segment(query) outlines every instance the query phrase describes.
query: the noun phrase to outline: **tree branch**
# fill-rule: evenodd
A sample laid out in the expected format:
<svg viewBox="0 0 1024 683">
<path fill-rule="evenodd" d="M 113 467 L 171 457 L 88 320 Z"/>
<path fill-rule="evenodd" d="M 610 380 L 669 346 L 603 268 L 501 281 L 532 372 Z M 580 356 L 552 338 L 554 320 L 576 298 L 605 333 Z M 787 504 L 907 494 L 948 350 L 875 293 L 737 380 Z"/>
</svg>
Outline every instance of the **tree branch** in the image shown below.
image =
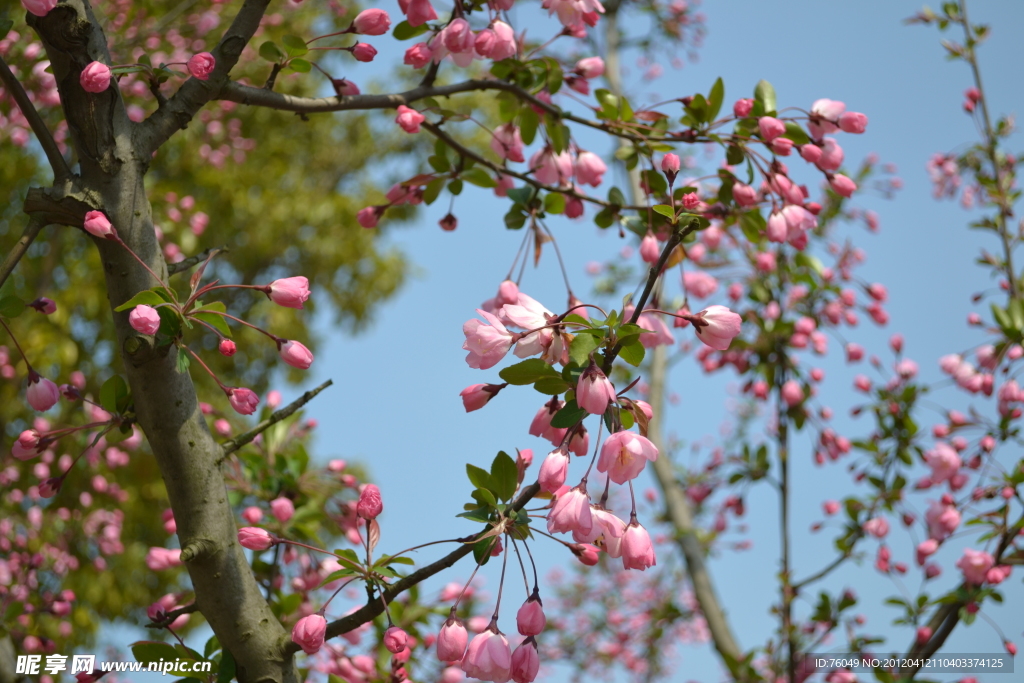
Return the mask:
<svg viewBox="0 0 1024 683">
<path fill-rule="evenodd" d="M 211 247 L 198 254 L 175 263 L 171 263 L 167 264 L 167 271 L 169 276 L 188 270 L 207 259 L 212 252 L 224 253 L 230 251 L 226 245 L 221 247 Z"/>
<path fill-rule="evenodd" d="M 22 235 L 0 265 L 0 287 L 2 287 L 20 260 L 34 240 L 46 225 L 44 220 L 32 215 Z"/>
<path fill-rule="evenodd" d="M 55 180 L 61 180 L 72 176 L 72 172 L 54 139 L 20 83 L 1 56 L 0 58 L 0 79 L 8 92 L 12 97 L 29 123 L 45 154 L 54 173 Z"/>
<path fill-rule="evenodd" d="M 355 612 L 328 624 L 326 635 L 328 639 L 348 632 L 373 619 L 384 611 L 383 604 L 392 601 L 403 592 L 436 574 L 452 566 L 460 559 L 472 553 L 473 544 L 463 544 L 457 549 L 431 564 L 421 568 L 404 578 L 390 585 L 381 598 L 375 598 Z M 523 489 L 511 506 L 516 511 L 521 510 L 541 489 L 537 482 Z M 282 649 L 288 654 L 293 654 L 299 651 L 300 647 L 289 639 Z"/>
<path fill-rule="evenodd" d="M 153 114 L 140 124 L 138 142 L 142 148 L 141 155 L 148 156 L 154 152 L 177 131 L 185 128 L 202 106 L 215 97 L 218 92 L 228 81 L 229 72 L 233 68 L 242 52 L 258 28 L 270 0 L 246 0 L 212 53 L 216 61 L 216 67 L 207 80 L 188 78 L 173 96 Z"/>
<path fill-rule="evenodd" d="M 333 381 L 329 379 L 317 387 L 308 391 L 287 406 L 275 412 L 258 424 L 251 430 L 233 439 L 227 441 L 222 444 L 224 456 L 218 460 L 218 465 L 231 454 L 252 441 L 261 433 L 273 425 L 290 416 L 328 387 L 332 385 Z"/>
</svg>

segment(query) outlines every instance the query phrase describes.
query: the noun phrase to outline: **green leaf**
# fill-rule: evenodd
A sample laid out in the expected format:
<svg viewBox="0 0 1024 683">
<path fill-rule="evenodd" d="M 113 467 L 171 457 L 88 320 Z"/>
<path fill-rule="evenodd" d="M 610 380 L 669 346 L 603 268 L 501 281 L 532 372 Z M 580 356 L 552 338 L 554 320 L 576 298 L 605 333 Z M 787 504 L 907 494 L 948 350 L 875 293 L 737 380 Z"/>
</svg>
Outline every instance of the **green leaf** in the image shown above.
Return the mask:
<svg viewBox="0 0 1024 683">
<path fill-rule="evenodd" d="M 293 70 L 300 73 L 307 73 L 311 71 L 312 67 L 311 63 L 306 60 L 298 58 L 293 58 L 289 63 L 289 67 Z"/>
<path fill-rule="evenodd" d="M 766 115 L 775 111 L 777 106 L 776 101 L 776 94 L 772 85 L 767 80 L 760 80 L 755 89 L 755 102 L 760 103 L 762 106 Z"/>
<path fill-rule="evenodd" d="M 524 107 L 519 116 L 519 121 L 521 138 L 525 145 L 530 145 L 534 141 L 540 120 L 538 115 L 531 107 Z"/>
<path fill-rule="evenodd" d="M 640 342 L 638 337 L 632 342 L 623 346 L 619 353 L 619 357 L 634 367 L 638 367 L 643 361 L 645 354 L 645 347 Z"/>
<path fill-rule="evenodd" d="M 534 188 L 527 186 L 516 188 L 507 191 L 507 196 L 517 203 L 525 206 L 530 203 L 534 195 Z"/>
<path fill-rule="evenodd" d="M 213 654 L 221 649 L 219 641 L 216 636 L 211 636 L 206 643 L 204 650 L 204 655 L 207 659 Z"/>
<path fill-rule="evenodd" d="M 176 366 L 177 372 L 183 374 L 187 372 L 190 366 L 191 362 L 189 354 L 184 348 L 180 347 L 178 349 Z"/>
<path fill-rule="evenodd" d="M 653 207 L 654 212 L 667 217 L 671 219 L 675 216 L 675 211 L 673 207 L 669 205 L 660 204 Z"/>
<path fill-rule="evenodd" d="M 445 183 L 445 178 L 436 178 L 428 183 L 424 188 L 423 197 L 424 202 L 429 205 L 433 203 L 437 198 Z M 447 171 L 447 164 L 443 170 Z"/>
<path fill-rule="evenodd" d="M 233 657 L 229 651 L 225 650 L 222 653 L 217 673 L 216 683 L 227 683 L 235 677 L 236 673 L 236 663 Z"/>
<path fill-rule="evenodd" d="M 551 426 L 557 428 L 569 428 L 574 426 L 588 414 L 586 410 L 578 406 L 575 399 L 572 399 L 551 418 Z"/>
<path fill-rule="evenodd" d="M 528 359 L 503 369 L 499 372 L 499 376 L 505 381 L 513 385 L 523 385 L 532 384 L 540 379 L 560 376 L 556 370 L 539 358 Z"/>
<path fill-rule="evenodd" d="M 496 507 L 497 503 L 494 493 L 485 488 L 477 488 L 472 493 L 472 497 L 484 506 Z"/>
<path fill-rule="evenodd" d="M 471 483 L 477 488 L 482 488 L 487 489 L 493 492 L 496 489 L 492 482 L 490 474 L 485 470 L 471 464 L 467 464 L 466 467 L 468 477 Z"/>
<path fill-rule="evenodd" d="M 724 101 L 725 92 L 724 83 L 720 76 L 713 85 L 707 99 L 708 110 L 707 117 L 707 121 L 713 121 L 719 112 Z"/>
<path fill-rule="evenodd" d="M 145 290 L 133 296 L 130 300 L 115 308 L 115 311 L 120 312 L 134 308 L 140 305 L 156 306 L 159 304 L 166 303 L 165 299 L 156 292 L 152 290 Z"/>
<path fill-rule="evenodd" d="M 485 523 L 489 521 L 490 510 L 487 508 L 475 508 L 459 514 L 455 516 L 465 518 L 474 521 Z"/>
<path fill-rule="evenodd" d="M 308 53 L 308 48 L 305 41 L 298 37 L 291 35 L 285 35 L 281 40 L 289 57 L 299 57 Z"/>
<path fill-rule="evenodd" d="M 544 198 L 544 209 L 547 213 L 556 214 L 561 214 L 564 212 L 566 203 L 565 196 L 559 193 L 548 193 Z"/>
<path fill-rule="evenodd" d="M 178 336 L 181 330 L 181 319 L 176 310 L 169 307 L 162 307 L 156 309 L 161 319 L 160 327 L 158 333 L 170 338 L 174 338 Z"/>
<path fill-rule="evenodd" d="M 490 551 L 496 540 L 494 537 L 490 537 L 476 543 L 473 547 L 474 560 L 480 565 L 486 564 L 490 559 Z"/>
<path fill-rule="evenodd" d="M 516 230 L 523 228 L 527 219 L 527 215 L 519 208 L 514 206 L 504 215 L 504 222 L 507 229 Z"/>
<path fill-rule="evenodd" d="M 576 334 L 570 345 L 569 354 L 572 361 L 581 366 L 585 366 L 589 364 L 590 360 L 590 354 L 598 348 L 603 339 L 599 339 L 593 335 L 589 334 Z"/>
<path fill-rule="evenodd" d="M 498 497 L 504 501 L 510 501 L 513 496 L 518 485 L 518 469 L 514 460 L 505 451 L 500 451 L 492 462 L 490 475 L 495 486 Z"/>
<path fill-rule="evenodd" d="M 0 36 L 6 36 L 14 25 L 13 21 L 9 19 L 2 19 L 0 22 Z"/>
<path fill-rule="evenodd" d="M 415 561 L 411 558 L 403 556 L 384 556 L 375 563 L 375 566 L 385 566 L 391 564 L 399 564 L 411 566 L 415 564 Z"/>
<path fill-rule="evenodd" d="M 594 222 L 599 228 L 606 229 L 610 227 L 614 222 L 615 213 L 609 208 L 604 208 L 594 216 Z"/>
<path fill-rule="evenodd" d="M 137 662 L 147 663 L 152 662 L 158 662 L 161 660 L 175 660 L 179 658 L 179 654 L 170 644 L 156 641 L 138 641 L 130 645 L 131 650 Z"/>
<path fill-rule="evenodd" d="M 402 41 L 407 40 L 425 33 L 429 28 L 426 23 L 416 27 L 411 26 L 408 21 L 403 21 L 397 25 L 393 31 L 393 37 L 397 40 Z"/>
<path fill-rule="evenodd" d="M 555 395 L 560 394 L 568 390 L 571 386 L 565 380 L 560 378 L 544 378 L 534 383 L 534 389 L 539 392 L 546 395 Z"/>
<path fill-rule="evenodd" d="M 488 188 L 495 188 L 497 184 L 493 177 L 481 168 L 475 167 L 464 171 L 460 175 L 463 180 L 479 187 Z"/>
<path fill-rule="evenodd" d="M 21 314 L 25 309 L 26 305 L 23 300 L 16 296 L 11 295 L 0 298 L 0 316 L 7 318 L 14 318 Z"/>
<path fill-rule="evenodd" d="M 100 391 L 100 404 L 108 413 L 117 414 L 123 411 L 127 406 L 129 395 L 129 389 L 124 379 L 118 375 L 114 375 L 104 382 Z"/>
<path fill-rule="evenodd" d="M 613 187 L 609 190 L 608 197 L 608 202 L 617 206 L 624 206 L 628 204 L 623 193 L 618 187 Z"/>
<path fill-rule="evenodd" d="M 259 54 L 261 58 L 273 63 L 280 63 L 286 59 L 285 53 L 272 41 L 266 41 L 259 47 Z"/>
</svg>

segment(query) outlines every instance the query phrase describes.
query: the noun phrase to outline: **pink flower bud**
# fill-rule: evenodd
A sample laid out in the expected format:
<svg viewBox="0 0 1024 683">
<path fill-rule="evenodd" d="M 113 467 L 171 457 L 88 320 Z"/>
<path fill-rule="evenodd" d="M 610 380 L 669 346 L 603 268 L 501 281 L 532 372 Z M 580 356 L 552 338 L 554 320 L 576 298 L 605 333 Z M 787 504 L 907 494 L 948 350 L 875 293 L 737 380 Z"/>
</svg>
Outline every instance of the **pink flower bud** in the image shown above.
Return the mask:
<svg viewBox="0 0 1024 683">
<path fill-rule="evenodd" d="M 733 197 L 737 204 L 743 207 L 754 206 L 757 202 L 757 191 L 752 187 L 742 183 L 738 182 L 733 185 Z"/>
<path fill-rule="evenodd" d="M 233 356 L 237 351 L 236 345 L 231 339 L 222 339 L 218 345 L 218 349 L 221 354 L 227 357 Z"/>
<path fill-rule="evenodd" d="M 699 339 L 705 344 L 717 350 L 723 351 L 728 349 L 733 339 L 740 334 L 742 320 L 740 316 L 726 307 L 719 305 L 713 305 L 695 315 L 694 327 Z"/>
<path fill-rule="evenodd" d="M 53 313 L 57 310 L 57 304 L 52 300 L 45 297 L 40 297 L 28 304 L 28 306 L 45 315 L 49 315 Z"/>
<path fill-rule="evenodd" d="M 626 529 L 621 541 L 621 545 L 623 565 L 625 569 L 636 569 L 642 571 L 656 564 L 655 553 L 648 532 L 634 518 Z"/>
<path fill-rule="evenodd" d="M 839 174 L 835 174 L 830 180 L 830 185 L 836 193 L 844 197 L 849 197 L 856 191 L 857 187 L 856 183 L 845 175 Z"/>
<path fill-rule="evenodd" d="M 590 79 L 597 78 L 603 75 L 605 70 L 605 64 L 603 58 L 595 56 L 579 60 L 576 64 L 575 68 L 575 72 L 585 79 Z"/>
<path fill-rule="evenodd" d="M 154 335 L 158 331 L 161 322 L 160 317 L 156 309 L 147 305 L 140 305 L 135 307 L 129 315 L 129 322 L 132 328 L 141 334 L 150 335 Z"/>
<path fill-rule="evenodd" d="M 855 112 L 845 112 L 839 119 L 839 128 L 845 132 L 853 134 L 860 134 L 865 132 L 868 121 L 867 116 L 861 113 Z"/>
<path fill-rule="evenodd" d="M 324 643 L 327 623 L 325 617 L 319 614 L 313 614 L 299 620 L 294 627 L 291 635 L 292 641 L 299 645 L 306 654 L 314 654 L 320 650 Z"/>
<path fill-rule="evenodd" d="M 774 117 L 766 116 L 758 118 L 758 125 L 761 136 L 766 142 L 770 142 L 785 133 L 785 124 L 780 120 Z"/>
<path fill-rule="evenodd" d="M 240 414 L 245 415 L 250 415 L 254 413 L 260 401 L 259 397 L 250 389 L 241 387 L 229 388 L 228 393 L 229 401 L 233 409 Z"/>
<path fill-rule="evenodd" d="M 293 502 L 289 498 L 281 496 L 269 502 L 269 504 L 272 515 L 280 522 L 285 523 L 289 521 L 294 516 L 295 510 Z"/>
<path fill-rule="evenodd" d="M 258 507 L 254 506 L 250 506 L 243 511 L 241 515 L 244 520 L 250 524 L 258 524 L 263 518 L 263 511 Z"/>
<path fill-rule="evenodd" d="M 515 683 L 531 683 L 536 679 L 539 669 L 539 656 L 537 651 L 535 639 L 531 636 L 524 641 L 512 655 L 510 676 Z"/>
<path fill-rule="evenodd" d="M 425 122 L 425 116 L 419 112 L 404 105 L 400 105 L 397 109 L 398 114 L 395 120 L 404 131 L 411 134 L 419 132 L 421 123 Z"/>
<path fill-rule="evenodd" d="M 808 143 L 801 146 L 800 149 L 800 153 L 802 158 L 809 163 L 816 164 L 821 159 L 822 153 L 822 149 L 816 145 Z"/>
<path fill-rule="evenodd" d="M 517 613 L 517 628 L 520 634 L 526 636 L 535 636 L 540 634 L 544 629 L 546 625 L 546 619 L 538 593 L 534 591 L 527 601 L 521 606 Z"/>
<path fill-rule="evenodd" d="M 313 361 L 313 355 L 308 348 L 299 342 L 292 340 L 287 340 L 280 345 L 280 357 L 288 364 L 293 367 L 304 370 L 309 368 Z"/>
<path fill-rule="evenodd" d="M 406 50 L 403 61 L 405 65 L 409 65 L 416 69 L 423 68 L 432 61 L 432 52 L 426 43 L 421 42 L 414 45 Z"/>
<path fill-rule="evenodd" d="M 26 395 L 26 400 L 32 408 L 40 412 L 48 410 L 54 406 L 58 401 L 60 396 L 60 391 L 55 383 L 37 374 L 34 370 L 30 370 Z"/>
<path fill-rule="evenodd" d="M 373 484 L 367 484 L 361 489 L 356 509 L 357 515 L 361 518 L 369 520 L 374 519 L 382 513 L 383 507 L 382 499 L 379 487 Z"/>
<path fill-rule="evenodd" d="M 262 551 L 267 549 L 274 545 L 274 538 L 266 530 L 256 527 L 244 527 L 238 530 L 238 542 L 245 548 L 252 550 Z"/>
<path fill-rule="evenodd" d="M 680 168 L 680 159 L 675 153 L 666 153 L 663 157 L 661 163 L 661 168 L 664 173 L 673 175 L 679 172 Z"/>
<path fill-rule="evenodd" d="M 22 0 L 22 3 L 26 10 L 36 16 L 42 17 L 47 15 L 57 4 L 59 0 Z"/>
<path fill-rule="evenodd" d="M 98 61 L 93 61 L 84 68 L 80 74 L 80 85 L 86 92 L 95 93 L 100 93 L 104 91 L 109 87 L 111 79 L 111 72 L 108 66 Z"/>
<path fill-rule="evenodd" d="M 391 23 L 389 15 L 385 10 L 372 8 L 360 12 L 356 17 L 352 25 L 356 33 L 367 35 L 381 35 L 387 32 Z"/>
<path fill-rule="evenodd" d="M 886 536 L 890 528 L 887 520 L 882 517 L 875 517 L 864 522 L 862 526 L 863 531 L 868 534 L 877 538 L 882 538 Z"/>
<path fill-rule="evenodd" d="M 585 535 L 589 534 L 593 527 L 593 522 L 589 498 L 584 487 L 578 486 L 555 498 L 554 505 L 548 514 L 547 527 L 549 533 L 578 532 Z"/>
<path fill-rule="evenodd" d="M 566 479 L 569 462 L 568 454 L 560 449 L 556 449 L 549 454 L 542 463 L 538 478 L 541 489 L 549 493 L 554 494 L 564 485 Z"/>
<path fill-rule="evenodd" d="M 194 55 L 187 61 L 187 69 L 192 76 L 200 80 L 208 80 L 216 65 L 216 61 L 213 55 L 208 52 L 202 52 Z"/>
<path fill-rule="evenodd" d="M 580 562 L 587 566 L 595 566 L 599 560 L 600 549 L 590 544 L 577 544 L 570 545 L 570 549 Z"/>
<path fill-rule="evenodd" d="M 332 84 L 338 97 L 354 96 L 360 94 L 360 89 L 352 80 L 344 79 L 332 79 Z"/>
<path fill-rule="evenodd" d="M 467 387 L 460 392 L 466 413 L 481 409 L 506 385 L 483 384 L 475 384 Z"/>
<path fill-rule="evenodd" d="M 443 662 L 452 662 L 461 661 L 465 653 L 468 641 L 468 633 L 462 621 L 454 616 L 450 616 L 440 630 L 436 644 L 436 657 Z"/>
<path fill-rule="evenodd" d="M 520 130 L 517 126 L 510 122 L 497 127 L 494 131 L 490 145 L 491 149 L 502 159 L 507 159 L 514 162 L 522 162 L 525 160 L 523 152 L 523 143 Z"/>
<path fill-rule="evenodd" d="M 467 676 L 484 681 L 490 681 L 501 683 L 508 681 L 511 675 L 511 651 L 508 642 L 504 636 L 496 631 L 486 630 L 473 638 L 462 661 L 462 667 Z"/>
<path fill-rule="evenodd" d="M 745 98 L 736 101 L 733 106 L 733 112 L 735 117 L 740 118 L 744 118 L 748 116 L 753 109 L 754 101 L 753 99 Z"/>
<path fill-rule="evenodd" d="M 116 238 L 116 231 L 103 213 L 99 211 L 90 211 L 86 213 L 83 225 L 84 229 L 95 237 L 103 239 L 112 239 Z"/>
<path fill-rule="evenodd" d="M 932 629 L 926 626 L 922 626 L 917 629 L 916 634 L 916 643 L 920 645 L 927 643 L 930 639 L 933 633 Z"/>
<path fill-rule="evenodd" d="M 830 516 L 835 514 L 839 511 L 840 507 L 840 503 L 837 501 L 832 500 L 826 501 L 823 505 L 823 507 L 825 514 Z"/>
<path fill-rule="evenodd" d="M 689 192 L 683 195 L 682 200 L 683 207 L 686 211 L 693 212 L 700 206 L 700 197 L 694 192 Z M 696 245 L 689 250 L 692 252 L 694 248 L 701 245 Z M 691 252 L 691 259 L 693 257 Z"/>
<path fill-rule="evenodd" d="M 588 151 L 583 151 L 578 154 L 575 167 L 577 180 L 582 185 L 590 185 L 597 188 L 601 183 L 603 178 L 603 174 L 607 171 L 607 167 L 600 157 L 593 153 Z"/>
<path fill-rule="evenodd" d="M 151 571 L 160 571 L 182 565 L 180 557 L 181 550 L 177 549 L 168 549 L 160 547 L 151 547 L 144 561 Z"/>
<path fill-rule="evenodd" d="M 383 638 L 383 642 L 387 650 L 396 654 L 402 651 L 406 646 L 408 640 L 408 636 L 406 632 L 397 626 L 391 626 L 386 630 Z"/>
<path fill-rule="evenodd" d="M 428 21 L 436 20 L 438 18 L 436 12 L 431 4 L 429 0 L 408 0 L 408 3 L 400 3 L 400 7 L 402 8 L 406 15 L 408 23 L 413 27 L 417 27 Z"/>
<path fill-rule="evenodd" d="M 310 296 L 307 277 L 297 276 L 277 280 L 268 285 L 268 296 L 274 303 L 286 307 L 298 309 L 303 309 L 303 304 Z"/>
<path fill-rule="evenodd" d="M 445 231 L 453 231 L 457 228 L 458 222 L 456 217 L 452 213 L 448 213 L 439 220 L 439 226 Z"/>
<path fill-rule="evenodd" d="M 495 21 L 490 28 L 480 32 L 476 37 L 474 45 L 477 53 L 484 57 L 499 61 L 514 56 L 518 48 L 514 31 L 509 25 L 501 21 Z"/>
<path fill-rule="evenodd" d="M 57 494 L 60 490 L 64 480 L 63 476 L 59 477 L 51 477 L 44 480 L 38 487 L 38 491 L 41 498 L 51 498 Z"/>
<path fill-rule="evenodd" d="M 655 264 L 658 260 L 660 256 L 660 247 L 658 241 L 652 233 L 648 232 L 641 241 L 639 252 L 642 259 L 645 263 Z"/>
<path fill-rule="evenodd" d="M 592 415 L 603 415 L 611 402 L 615 401 L 616 395 L 614 387 L 599 367 L 592 361 L 580 376 L 577 386 L 576 397 L 578 405 Z"/>
<path fill-rule="evenodd" d="M 377 50 L 369 44 L 360 42 L 353 46 L 350 51 L 355 59 L 360 62 L 371 62 L 377 54 Z"/>
<path fill-rule="evenodd" d="M 367 206 L 357 212 L 357 222 L 364 228 L 370 229 L 377 226 L 382 212 L 377 206 Z"/>
<path fill-rule="evenodd" d="M 781 397 L 788 407 L 792 408 L 800 404 L 804 399 L 804 392 L 799 383 L 794 380 L 789 380 L 781 387 Z"/>
</svg>

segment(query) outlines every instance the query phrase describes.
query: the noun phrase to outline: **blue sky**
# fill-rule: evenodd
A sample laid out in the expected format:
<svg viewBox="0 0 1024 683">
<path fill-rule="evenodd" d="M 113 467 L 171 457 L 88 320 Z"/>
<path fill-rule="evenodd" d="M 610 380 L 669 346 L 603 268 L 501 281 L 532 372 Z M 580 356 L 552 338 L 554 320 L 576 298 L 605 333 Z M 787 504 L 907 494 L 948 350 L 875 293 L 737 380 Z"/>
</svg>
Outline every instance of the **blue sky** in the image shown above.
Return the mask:
<svg viewBox="0 0 1024 683">
<path fill-rule="evenodd" d="M 920 363 L 924 378 L 938 379 L 937 358 L 981 343 L 982 337 L 964 325 L 972 293 L 993 286 L 973 261 L 982 245 L 993 249 L 992 240 L 965 227 L 973 215 L 954 203 L 933 201 L 924 165 L 933 152 L 957 149 L 977 139 L 973 123 L 960 109 L 963 90 L 971 84 L 965 64 L 946 62 L 935 27 L 904 26 L 901 21 L 921 7 L 906 1 L 844 3 L 807 0 L 736 0 L 706 5 L 708 33 L 698 61 L 635 89 L 634 102 L 663 100 L 707 90 L 719 75 L 726 82 L 727 102 L 749 95 L 762 77 L 773 82 L 781 105 L 807 107 L 819 97 L 838 99 L 871 117 L 866 135 L 842 137 L 849 166 L 873 151 L 897 166 L 905 188 L 890 202 L 870 193 L 858 202 L 881 215 L 881 231 L 872 235 L 857 225 L 845 230 L 869 255 L 858 275 L 889 286 L 891 324 L 882 330 L 866 321 L 848 335 L 885 358 L 885 342 L 895 330 L 906 334 L 906 354 Z M 320 422 L 315 450 L 324 458 L 342 457 L 364 463 L 384 494 L 381 550 L 391 550 L 470 531 L 469 523 L 454 518 L 471 490 L 463 472 L 466 461 L 485 466 L 499 449 L 533 448 L 540 461 L 547 443 L 527 435 L 528 424 L 541 401 L 531 389 L 507 390 L 483 410 L 466 415 L 457 394 L 465 385 L 496 380 L 497 372 L 470 370 L 463 360 L 461 325 L 502 280 L 523 235 L 505 230 L 501 220 L 506 204 L 475 187 L 457 200 L 458 231 L 444 234 L 436 225 L 449 206 L 446 198 L 425 209 L 414 224 L 392 230 L 387 238 L 410 255 L 418 270 L 401 293 L 378 309 L 375 321 L 353 339 L 323 329 L 326 340 L 310 373 L 309 387 L 331 377 L 336 385 L 311 404 L 307 414 Z M 776 597 L 773 573 L 778 558 L 775 495 L 765 488 L 747 500 L 747 521 L 754 548 L 746 553 L 722 552 L 711 561 L 715 582 L 743 647 L 762 645 L 776 625 L 767 608 Z M 1020 67 L 1024 62 L 1024 2 L 971 2 L 972 20 L 992 24 L 992 38 L 980 53 L 991 109 L 996 113 L 1024 112 Z M 808 433 L 795 440 L 795 498 L 793 502 L 796 574 L 807 575 L 830 560 L 830 533 L 806 534 L 824 498 L 839 498 L 852 492 L 843 467 L 813 468 Z M 668 428 L 687 443 L 718 434 L 733 378 L 723 375 L 709 380 L 683 362 L 670 380 L 683 399 L 668 412 Z M 552 222 L 574 287 L 582 296 L 590 287 L 583 268 L 589 260 L 605 260 L 624 245 L 612 231 L 602 233 L 590 223 L 556 220 Z M 870 560 L 860 567 L 847 567 L 826 584 L 833 592 L 849 585 L 860 593 L 870 632 L 890 635 L 893 612 L 878 605 L 898 590 L 870 567 Z M 868 428 L 847 418 L 853 370 L 844 366 L 834 339 L 830 358 L 819 364 L 828 374 L 821 394 L 837 412 L 836 429 L 852 437 Z M 556 263 L 548 252 L 537 270 L 528 269 L 522 289 L 554 309 L 566 298 Z M 685 648 L 670 681 L 718 681 L 720 669 L 709 649 Z M 998 637 L 985 623 L 958 629 L 946 652 L 1000 652 Z M 1010 637 L 1021 642 L 1024 616 L 1005 607 L 992 613 Z M 551 544 L 541 544 L 540 559 L 548 567 L 575 561 Z M 908 541 L 898 528 L 891 539 L 900 560 L 910 561 Z M 1017 606 L 1024 596 L 1018 571 L 1006 591 Z M 962 407 L 962 398 L 948 388 L 938 394 L 938 401 Z M 444 575 L 444 580 L 467 577 L 472 568 L 466 562 Z M 911 636 L 904 628 L 891 645 L 903 649 Z M 941 558 L 948 567 L 960 552 L 948 549 Z M 488 585 L 497 584 L 496 568 L 487 568 Z M 419 557 L 427 563 L 440 554 L 427 549 Z M 925 427 L 937 420 L 933 413 L 918 420 Z M 954 578 L 949 570 L 939 585 L 950 586 Z M 628 61 L 632 84 L 640 71 Z M 302 388 L 288 388 L 286 400 Z"/>
</svg>

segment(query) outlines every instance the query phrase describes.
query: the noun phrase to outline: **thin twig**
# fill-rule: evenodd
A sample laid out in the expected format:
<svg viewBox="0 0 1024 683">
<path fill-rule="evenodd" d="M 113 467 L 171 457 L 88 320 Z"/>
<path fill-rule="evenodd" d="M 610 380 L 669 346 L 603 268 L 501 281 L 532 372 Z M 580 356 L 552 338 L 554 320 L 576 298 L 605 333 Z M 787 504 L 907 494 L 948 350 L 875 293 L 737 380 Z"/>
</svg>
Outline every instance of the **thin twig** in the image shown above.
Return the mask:
<svg viewBox="0 0 1024 683">
<path fill-rule="evenodd" d="M 218 465 L 224 461 L 229 455 L 250 442 L 268 428 L 293 414 L 325 389 L 333 384 L 333 380 L 328 380 L 317 387 L 308 391 L 287 406 L 273 413 L 251 430 L 233 439 L 227 441 L 222 444 L 224 455 L 217 461 Z"/>
<path fill-rule="evenodd" d="M 194 603 L 178 608 L 166 613 L 161 617 L 153 620 L 145 626 L 152 628 L 164 628 L 169 626 L 174 620 L 183 615 L 193 613 L 199 611 L 198 604 Z"/>
<path fill-rule="evenodd" d="M 3 263 L 0 267 L 0 287 L 2 287 L 18 263 L 34 240 L 47 223 L 42 219 L 32 215 L 22 235 L 8 254 L 4 259 Z"/>
<path fill-rule="evenodd" d="M 72 176 L 72 172 L 52 135 L 32 103 L 20 82 L 14 75 L 5 61 L 0 56 L 0 79 L 9 93 L 13 98 L 35 134 L 45 154 L 54 173 L 55 180 L 63 180 Z"/>
</svg>

